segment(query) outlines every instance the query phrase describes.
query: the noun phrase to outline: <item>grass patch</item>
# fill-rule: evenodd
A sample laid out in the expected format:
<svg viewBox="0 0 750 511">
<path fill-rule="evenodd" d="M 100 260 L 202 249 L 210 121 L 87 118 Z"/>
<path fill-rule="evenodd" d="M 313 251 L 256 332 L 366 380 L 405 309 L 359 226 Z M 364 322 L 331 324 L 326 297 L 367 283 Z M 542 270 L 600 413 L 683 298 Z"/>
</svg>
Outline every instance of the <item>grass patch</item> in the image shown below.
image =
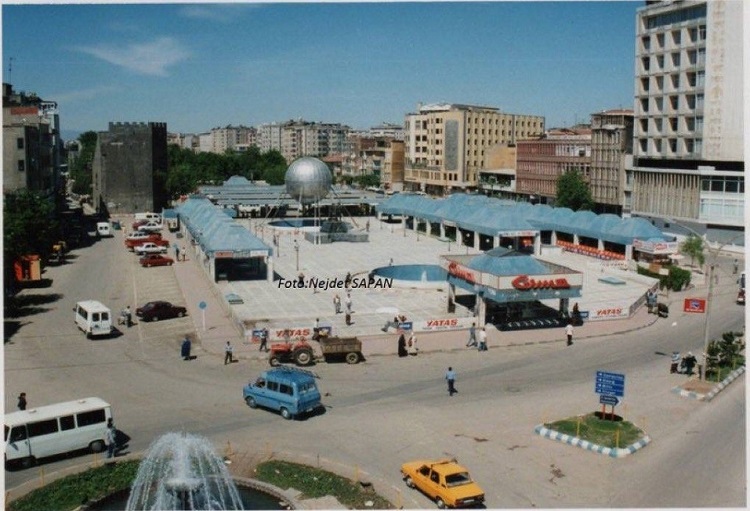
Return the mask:
<svg viewBox="0 0 750 511">
<path fill-rule="evenodd" d="M 643 431 L 631 423 L 623 420 L 615 421 L 600 419 L 595 412 L 580 417 L 580 426 L 578 417 L 572 417 L 549 423 L 543 424 L 546 428 L 583 439 L 605 447 L 616 448 L 622 448 L 636 442 L 646 435 Z"/>
<path fill-rule="evenodd" d="M 41 488 L 32 491 L 7 505 L 8 511 L 67 511 L 72 510 L 90 501 L 97 500 L 113 493 L 130 487 L 136 476 L 139 464 L 138 460 L 131 460 L 122 462 L 110 463 L 59 479 Z"/>
<path fill-rule="evenodd" d="M 316 498 L 330 495 L 334 497 L 342 504 L 352 509 L 366 509 L 365 501 L 373 501 L 373 509 L 394 509 L 393 505 L 387 500 L 370 490 L 366 490 L 358 483 L 324 470 L 304 465 L 284 461 L 272 460 L 259 464 L 256 468 L 256 472 L 253 477 L 283 489 L 294 488 L 302 493 L 301 499 Z"/>
</svg>

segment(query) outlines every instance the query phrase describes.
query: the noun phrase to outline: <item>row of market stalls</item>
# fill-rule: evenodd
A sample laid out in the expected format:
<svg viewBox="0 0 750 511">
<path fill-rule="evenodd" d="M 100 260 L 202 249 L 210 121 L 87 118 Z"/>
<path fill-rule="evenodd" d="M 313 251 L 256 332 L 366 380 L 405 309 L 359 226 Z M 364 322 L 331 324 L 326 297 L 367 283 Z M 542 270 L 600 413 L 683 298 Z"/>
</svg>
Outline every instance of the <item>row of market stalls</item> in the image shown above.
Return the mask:
<svg viewBox="0 0 750 511">
<path fill-rule="evenodd" d="M 214 281 L 241 279 L 267 279 L 270 283 L 274 277 L 272 249 L 244 227 L 234 221 L 207 198 L 191 197 L 175 208 L 183 229 L 205 270 Z"/>
<path fill-rule="evenodd" d="M 406 227 L 437 236 L 484 251 L 500 246 L 540 255 L 542 245 L 560 246 L 564 249 L 602 259 L 618 260 L 649 259 L 655 256 L 667 257 L 678 252 L 678 244 L 644 218 L 623 218 L 610 214 L 598 215 L 590 211 L 573 211 L 568 208 L 556 208 L 546 205 L 535 205 L 477 195 L 455 194 L 443 199 L 434 199 L 419 195 L 402 193 L 392 197 L 375 207 L 379 217 L 400 217 Z"/>
<path fill-rule="evenodd" d="M 441 255 L 441 265 L 446 272 L 449 285 L 448 311 L 452 312 L 460 298 L 456 290 L 469 292 L 470 303 L 463 304 L 473 308 L 480 326 L 490 321 L 503 330 L 557 326 L 575 318 L 575 307 L 570 307 L 571 300 L 582 296 L 584 278 L 581 272 L 535 257 L 542 254 L 542 245 L 550 246 L 600 259 L 614 260 L 647 259 L 655 254 L 677 253 L 677 243 L 667 238 L 649 222 L 640 218 L 621 218 L 611 214 L 597 215 L 588 211 L 575 212 L 569 209 L 502 200 L 478 195 L 455 194 L 443 199 L 433 199 L 418 195 L 398 194 L 376 207 L 379 217 L 399 218 L 405 227 L 482 251 L 480 255 Z M 613 319 L 601 314 L 589 319 Z M 545 306 L 544 301 L 555 303 L 555 307 Z"/>
</svg>

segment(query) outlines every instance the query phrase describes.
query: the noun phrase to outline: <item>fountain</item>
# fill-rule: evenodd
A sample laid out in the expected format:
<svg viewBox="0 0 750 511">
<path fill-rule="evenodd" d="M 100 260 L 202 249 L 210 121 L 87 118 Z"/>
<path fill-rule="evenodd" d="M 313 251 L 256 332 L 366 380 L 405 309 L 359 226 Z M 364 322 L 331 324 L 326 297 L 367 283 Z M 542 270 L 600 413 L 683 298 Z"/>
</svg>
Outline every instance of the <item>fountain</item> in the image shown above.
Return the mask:
<svg viewBox="0 0 750 511">
<path fill-rule="evenodd" d="M 208 439 L 189 434 L 172 432 L 164 435 L 155 441 L 149 448 L 147 457 L 141 462 L 125 510 L 237 510 L 244 509 L 240 495 L 235 484 L 221 458 L 216 455 Z"/>
</svg>

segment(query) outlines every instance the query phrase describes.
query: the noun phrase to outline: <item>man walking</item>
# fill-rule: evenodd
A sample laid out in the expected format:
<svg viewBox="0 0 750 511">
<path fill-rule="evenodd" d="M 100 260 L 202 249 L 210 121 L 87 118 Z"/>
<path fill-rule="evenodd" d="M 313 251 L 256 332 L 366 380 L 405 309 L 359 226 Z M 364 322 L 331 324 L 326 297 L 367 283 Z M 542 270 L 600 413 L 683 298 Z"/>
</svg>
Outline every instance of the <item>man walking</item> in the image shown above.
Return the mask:
<svg viewBox="0 0 750 511">
<path fill-rule="evenodd" d="M 469 339 L 466 345 L 466 347 L 470 347 L 475 346 L 477 345 L 476 334 L 476 324 L 474 323 L 473 322 L 469 330 Z"/>
<path fill-rule="evenodd" d="M 478 338 L 479 342 L 478 351 L 487 351 L 486 334 L 485 327 L 483 327 L 479 330 L 478 334 Z"/>
<path fill-rule="evenodd" d="M 181 347 L 181 354 L 182 358 L 186 361 L 190 360 L 191 354 L 190 356 L 191 350 L 191 342 L 188 336 L 186 336 L 182 342 Z"/>
<path fill-rule="evenodd" d="M 349 292 L 347 292 L 345 303 L 346 307 L 347 314 L 351 314 L 353 312 L 352 309 L 352 301 L 351 296 Z"/>
<path fill-rule="evenodd" d="M 567 338 L 567 346 L 569 346 L 573 345 L 573 339 L 572 341 L 573 335 L 573 327 L 571 322 L 569 321 L 565 329 L 566 334 Z"/>
<path fill-rule="evenodd" d="M 26 394 L 25 392 L 21 392 L 18 398 L 18 403 L 17 405 L 19 410 L 24 411 L 22 410 L 26 410 L 27 405 Z"/>
<path fill-rule="evenodd" d="M 225 352 L 224 365 L 226 365 L 233 362 L 233 348 L 230 342 L 231 341 L 227 341 L 225 347 Z"/>
<path fill-rule="evenodd" d="M 337 293 L 333 298 L 333 302 L 335 307 L 335 313 L 340 315 L 341 311 L 341 301 L 340 297 Z"/>
<path fill-rule="evenodd" d="M 268 330 L 269 329 L 265 328 L 261 330 L 259 351 L 263 351 L 268 352 L 267 342 L 268 338 Z"/>
<path fill-rule="evenodd" d="M 112 418 L 109 418 L 107 422 L 107 430 L 104 437 L 104 442 L 107 448 L 107 453 L 106 458 L 113 458 L 115 454 L 116 446 L 116 430 L 114 426 Z"/>
<path fill-rule="evenodd" d="M 451 396 L 458 391 L 455 388 L 455 380 L 456 376 L 454 371 L 453 371 L 452 367 L 449 367 L 445 375 L 445 378 L 447 382 L 449 395 Z"/>
</svg>

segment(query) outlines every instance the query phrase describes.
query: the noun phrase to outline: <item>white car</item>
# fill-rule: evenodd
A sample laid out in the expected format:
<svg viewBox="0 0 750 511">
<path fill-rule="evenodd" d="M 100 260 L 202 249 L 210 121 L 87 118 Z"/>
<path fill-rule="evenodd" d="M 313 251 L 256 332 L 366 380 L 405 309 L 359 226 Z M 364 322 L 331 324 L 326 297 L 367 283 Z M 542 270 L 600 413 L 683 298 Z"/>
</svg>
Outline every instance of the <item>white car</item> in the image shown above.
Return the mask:
<svg viewBox="0 0 750 511">
<path fill-rule="evenodd" d="M 142 232 L 157 232 L 162 230 L 163 228 L 163 224 L 161 223 L 153 222 L 149 222 L 149 223 L 138 226 L 138 230 Z"/>
<path fill-rule="evenodd" d="M 163 245 L 159 245 L 152 242 L 148 242 L 141 245 L 134 247 L 134 251 L 137 255 L 152 254 L 165 253 L 168 251 L 168 247 Z"/>
<path fill-rule="evenodd" d="M 149 237 L 151 233 L 144 231 L 135 231 L 131 233 L 126 237 L 126 240 L 134 240 L 145 239 Z"/>
</svg>

